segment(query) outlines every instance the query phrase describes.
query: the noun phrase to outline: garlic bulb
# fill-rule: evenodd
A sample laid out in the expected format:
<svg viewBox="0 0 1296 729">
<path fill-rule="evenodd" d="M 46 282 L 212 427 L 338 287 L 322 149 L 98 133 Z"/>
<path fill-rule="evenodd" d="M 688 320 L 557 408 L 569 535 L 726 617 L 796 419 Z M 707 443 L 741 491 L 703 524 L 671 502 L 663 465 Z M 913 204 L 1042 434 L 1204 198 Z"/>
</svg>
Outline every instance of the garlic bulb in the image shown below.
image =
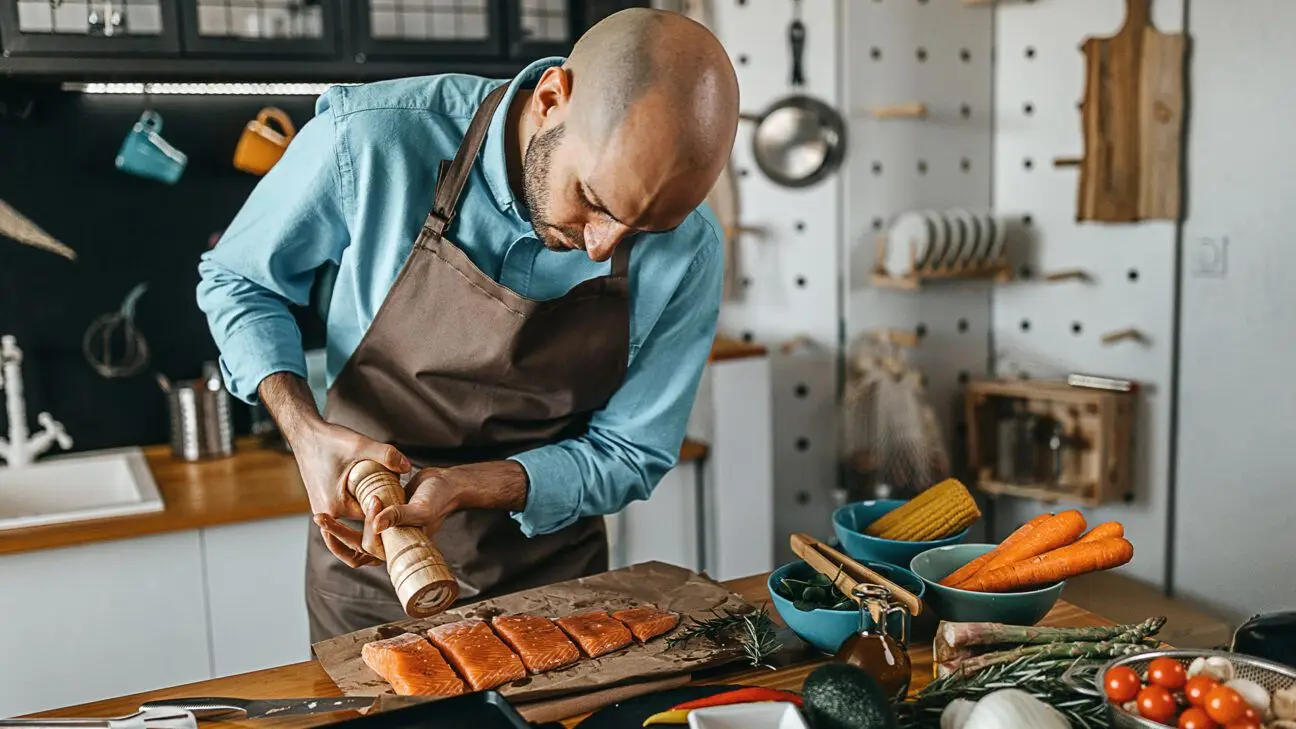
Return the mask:
<svg viewBox="0 0 1296 729">
<path fill-rule="evenodd" d="M 1273 714 L 1277 719 L 1282 720 L 1296 721 L 1296 686 L 1277 691 L 1272 695 L 1271 709 Z"/>
<path fill-rule="evenodd" d="M 961 729 L 1070 729 L 1070 723 L 1059 711 L 1020 689 L 1003 689 L 986 695 L 977 702 Z"/>
<path fill-rule="evenodd" d="M 1262 717 L 1268 713 L 1270 706 L 1270 695 L 1266 689 L 1254 681 L 1239 678 L 1228 681 L 1223 685 L 1234 690 Z"/>
<path fill-rule="evenodd" d="M 962 729 L 977 702 L 966 699 L 955 699 L 946 706 L 941 715 L 940 722 L 940 729 Z"/>
<path fill-rule="evenodd" d="M 1235 674 L 1233 665 L 1225 658 L 1218 656 L 1194 658 L 1189 667 L 1187 673 L 1190 678 L 1200 674 L 1204 674 L 1222 683 L 1232 680 Z"/>
</svg>

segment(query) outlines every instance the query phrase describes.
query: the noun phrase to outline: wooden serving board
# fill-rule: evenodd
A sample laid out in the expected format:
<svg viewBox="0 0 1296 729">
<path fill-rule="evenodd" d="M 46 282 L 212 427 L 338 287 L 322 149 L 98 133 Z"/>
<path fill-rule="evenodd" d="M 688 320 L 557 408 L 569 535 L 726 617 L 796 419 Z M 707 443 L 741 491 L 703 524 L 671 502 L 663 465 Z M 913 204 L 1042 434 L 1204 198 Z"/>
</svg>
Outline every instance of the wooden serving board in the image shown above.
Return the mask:
<svg viewBox="0 0 1296 729">
<path fill-rule="evenodd" d="M 1125 24 L 1114 37 L 1088 39 L 1080 46 L 1086 61 L 1086 87 L 1082 106 L 1084 154 L 1080 167 L 1077 219 L 1110 222 L 1132 222 L 1149 219 L 1179 220 L 1181 203 L 1180 173 L 1183 120 L 1183 70 L 1186 36 L 1162 33 L 1150 24 L 1150 0 L 1126 0 L 1127 12 Z"/>
<path fill-rule="evenodd" d="M 752 609 L 747 602 L 717 582 L 680 567 L 657 562 L 648 562 L 582 579 L 554 584 L 475 603 L 430 618 L 405 620 L 361 630 L 316 643 L 312 647 L 318 661 L 344 695 L 378 696 L 392 692 L 389 684 L 369 668 L 361 658 L 361 647 L 366 643 L 405 632 L 424 633 L 431 627 L 470 618 L 488 619 L 501 614 L 530 614 L 557 617 L 603 609 L 612 610 L 651 605 L 680 614 L 682 620 L 676 630 L 640 646 L 635 645 L 596 659 L 585 659 L 567 668 L 531 676 L 497 689 L 513 702 L 531 701 L 615 686 L 629 682 L 678 676 L 727 663 L 743 655 L 737 643 L 714 643 L 702 638 L 668 649 L 665 639 L 693 621 L 714 617 L 713 611 Z"/>
</svg>

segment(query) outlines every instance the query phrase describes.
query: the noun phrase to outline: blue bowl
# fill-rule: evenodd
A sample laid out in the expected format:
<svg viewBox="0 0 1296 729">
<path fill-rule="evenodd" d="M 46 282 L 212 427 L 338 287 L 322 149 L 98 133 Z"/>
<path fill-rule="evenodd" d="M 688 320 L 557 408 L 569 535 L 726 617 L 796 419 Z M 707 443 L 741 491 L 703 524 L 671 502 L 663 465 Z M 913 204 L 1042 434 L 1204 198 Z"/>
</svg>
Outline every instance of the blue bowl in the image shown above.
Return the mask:
<svg viewBox="0 0 1296 729">
<path fill-rule="evenodd" d="M 864 530 L 872 523 L 887 513 L 907 502 L 903 500 L 872 500 L 846 504 L 836 509 L 833 514 L 833 524 L 837 536 L 847 554 L 862 562 L 881 562 L 908 569 L 914 557 L 923 552 L 936 547 L 961 544 L 967 535 L 967 528 L 944 539 L 924 541 L 903 541 L 882 539 L 865 534 Z"/>
<path fill-rule="evenodd" d="M 995 622 L 1014 625 L 1035 625 L 1049 612 L 1059 599 L 1066 583 L 1062 581 L 1033 591 L 1005 593 L 987 593 L 964 590 L 940 585 L 939 581 L 967 563 L 998 546 L 991 544 L 962 544 L 931 549 L 916 556 L 911 563 L 910 570 L 927 584 L 926 603 L 940 619 L 953 622 Z"/>
<path fill-rule="evenodd" d="M 769 577 L 767 587 L 777 612 L 786 625 L 798 636 L 818 649 L 827 653 L 834 653 L 846 639 L 859 630 L 861 617 L 858 609 L 844 610 L 817 609 L 810 611 L 799 610 L 787 599 L 778 594 L 775 588 L 784 577 L 806 580 L 818 573 L 804 561 L 796 561 L 778 567 Z M 910 591 L 921 599 L 926 588 L 923 581 L 907 569 L 885 564 L 866 563 L 867 566 L 898 585 Z M 888 617 L 887 632 L 898 640 L 903 635 L 912 636 L 910 616 L 897 612 Z"/>
</svg>

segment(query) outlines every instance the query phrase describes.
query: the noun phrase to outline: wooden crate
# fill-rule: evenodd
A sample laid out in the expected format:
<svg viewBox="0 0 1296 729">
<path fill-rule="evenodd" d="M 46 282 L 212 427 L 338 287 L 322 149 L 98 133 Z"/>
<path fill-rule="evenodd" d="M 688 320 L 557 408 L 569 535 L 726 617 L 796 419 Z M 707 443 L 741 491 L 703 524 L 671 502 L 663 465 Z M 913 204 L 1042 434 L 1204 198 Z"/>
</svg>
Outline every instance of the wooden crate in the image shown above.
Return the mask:
<svg viewBox="0 0 1296 729">
<path fill-rule="evenodd" d="M 1051 502 L 1067 502 L 1088 506 L 1125 499 L 1133 490 L 1131 465 L 1133 424 L 1137 390 L 1121 392 L 1072 386 L 1065 381 L 1011 380 L 974 380 L 966 388 L 967 430 L 967 447 L 970 469 L 977 477 L 979 490 L 989 494 L 1017 496 Z M 1025 410 L 1060 423 L 1063 441 L 1060 476 L 1055 479 L 1037 474 L 1031 479 L 1009 481 L 1000 477 L 997 467 L 999 448 L 998 411 L 1013 399 L 1022 400 Z"/>
</svg>

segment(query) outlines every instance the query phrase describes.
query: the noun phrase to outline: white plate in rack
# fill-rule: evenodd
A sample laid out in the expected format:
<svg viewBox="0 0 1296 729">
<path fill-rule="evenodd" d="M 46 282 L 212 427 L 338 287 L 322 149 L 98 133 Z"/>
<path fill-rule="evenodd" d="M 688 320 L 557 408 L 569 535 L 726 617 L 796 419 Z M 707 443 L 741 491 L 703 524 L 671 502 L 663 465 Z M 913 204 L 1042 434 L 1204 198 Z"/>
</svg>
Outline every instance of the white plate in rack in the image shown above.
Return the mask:
<svg viewBox="0 0 1296 729">
<path fill-rule="evenodd" d="M 930 253 L 922 263 L 927 266 L 935 266 L 942 265 L 944 259 L 949 253 L 949 249 L 953 242 L 953 232 L 949 221 L 939 211 L 933 210 L 922 211 L 934 231 Z"/>
<path fill-rule="evenodd" d="M 956 261 L 965 265 L 975 261 L 983 244 L 983 236 L 981 221 L 969 210 L 961 208 L 950 210 L 950 215 L 961 224 L 965 236 Z"/>
<path fill-rule="evenodd" d="M 887 274 L 894 277 L 903 277 L 912 273 L 914 261 L 921 266 L 931 251 L 933 238 L 935 231 L 925 215 L 920 212 L 907 212 L 898 216 L 892 224 L 888 236 L 885 260 L 882 265 Z M 913 251 L 912 260 L 910 254 L 911 246 Z"/>
</svg>

